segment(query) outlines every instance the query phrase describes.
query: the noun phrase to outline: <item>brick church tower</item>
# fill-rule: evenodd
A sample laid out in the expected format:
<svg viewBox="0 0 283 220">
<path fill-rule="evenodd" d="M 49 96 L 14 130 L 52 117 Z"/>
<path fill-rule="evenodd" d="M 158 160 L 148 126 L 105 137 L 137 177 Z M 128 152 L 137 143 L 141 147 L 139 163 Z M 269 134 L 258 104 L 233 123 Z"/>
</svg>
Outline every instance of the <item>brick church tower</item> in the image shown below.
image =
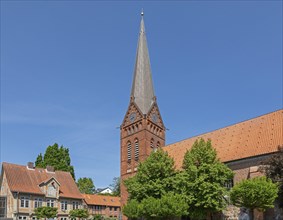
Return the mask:
<svg viewBox="0 0 283 220">
<path fill-rule="evenodd" d="M 130 98 L 130 102 L 122 124 L 120 127 L 121 161 L 121 179 L 122 181 L 135 174 L 138 164 L 149 156 L 152 151 L 165 145 L 165 128 L 160 113 L 154 93 L 150 64 L 150 62 L 146 39 L 144 22 L 142 13 L 140 28 L 139 38 L 138 42 L 132 87 Z M 121 186 L 121 204 L 123 205 L 126 203 L 128 195 L 126 189 L 122 183 Z"/>
</svg>

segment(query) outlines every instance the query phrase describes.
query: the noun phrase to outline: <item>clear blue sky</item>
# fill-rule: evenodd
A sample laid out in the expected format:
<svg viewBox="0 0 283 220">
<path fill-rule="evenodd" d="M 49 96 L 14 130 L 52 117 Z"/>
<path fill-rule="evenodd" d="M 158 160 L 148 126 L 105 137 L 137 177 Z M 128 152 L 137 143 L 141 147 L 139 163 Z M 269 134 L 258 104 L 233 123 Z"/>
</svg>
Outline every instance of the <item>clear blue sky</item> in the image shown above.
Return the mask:
<svg viewBox="0 0 283 220">
<path fill-rule="evenodd" d="M 107 186 L 112 182 L 112 177 L 119 176 L 120 156 L 120 125 L 128 107 L 140 21 L 140 10 L 144 8 L 146 30 L 156 96 L 167 129 L 166 144 L 175 142 L 280 109 L 282 105 L 282 1 L 87 1 L 1 1 L 1 161 L 22 164 L 32 161 L 50 145 L 57 143 L 69 148 L 76 177 L 92 177 L 97 188 Z"/>
</svg>

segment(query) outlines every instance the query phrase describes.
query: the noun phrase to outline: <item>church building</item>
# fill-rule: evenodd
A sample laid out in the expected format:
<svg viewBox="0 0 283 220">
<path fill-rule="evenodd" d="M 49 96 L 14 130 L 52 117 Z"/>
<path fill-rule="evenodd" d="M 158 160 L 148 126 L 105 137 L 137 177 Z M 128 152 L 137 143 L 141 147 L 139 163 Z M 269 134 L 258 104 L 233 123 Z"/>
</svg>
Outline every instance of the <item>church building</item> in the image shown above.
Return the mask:
<svg viewBox="0 0 283 220">
<path fill-rule="evenodd" d="M 163 148 L 174 160 L 177 169 L 181 169 L 183 157 L 187 150 L 189 150 L 197 139 L 202 138 L 206 140 L 210 139 L 221 161 L 228 165 L 235 173 L 231 186 L 243 179 L 251 178 L 262 174 L 258 170 L 260 163 L 265 159 L 278 152 L 283 146 L 283 111 L 282 109 L 235 124 L 177 142 L 169 145 L 165 145 L 165 128 L 158 106 L 154 91 L 148 50 L 143 15 L 142 13 L 139 35 L 131 94 L 130 95 L 130 102 L 123 121 L 120 127 L 121 149 L 121 179 L 122 181 L 134 175 L 137 170 L 139 162 L 144 161 L 150 154 L 150 153 L 158 148 Z M 125 186 L 121 183 L 121 207 L 127 202 L 128 195 Z M 261 216 L 264 220 L 269 218 Z"/>
</svg>

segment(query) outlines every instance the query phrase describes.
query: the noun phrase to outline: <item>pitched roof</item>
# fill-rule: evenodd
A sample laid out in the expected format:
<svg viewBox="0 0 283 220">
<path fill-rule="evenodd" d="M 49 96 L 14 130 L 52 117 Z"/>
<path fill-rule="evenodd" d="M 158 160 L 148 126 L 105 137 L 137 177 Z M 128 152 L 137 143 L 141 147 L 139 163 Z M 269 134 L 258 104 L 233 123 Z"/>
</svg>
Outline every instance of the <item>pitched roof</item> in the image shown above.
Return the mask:
<svg viewBox="0 0 283 220">
<path fill-rule="evenodd" d="M 202 138 L 206 140 L 209 139 L 212 141 L 212 146 L 216 149 L 218 156 L 222 162 L 227 162 L 241 159 L 266 154 L 278 151 L 278 146 L 283 146 L 283 109 L 270 113 L 245 121 L 210 132 L 193 137 L 179 142 L 168 145 L 163 148 L 170 156 L 174 158 L 176 168 L 181 169 L 184 155 L 192 146 L 195 140 Z"/>
<path fill-rule="evenodd" d="M 99 193 L 103 191 L 108 189 L 112 191 L 113 190 L 109 187 L 104 187 L 106 188 L 97 188 L 96 192 Z"/>
<path fill-rule="evenodd" d="M 2 165 L 2 172 L 4 171 L 6 176 L 9 187 L 12 192 L 19 192 L 45 195 L 40 189 L 39 185 L 47 180 L 49 180 L 52 178 L 56 179 L 60 183 L 60 187 L 59 196 L 61 197 L 70 198 L 83 199 L 78 189 L 74 180 L 69 172 L 59 171 L 49 172 L 44 169 L 40 168 L 30 169 L 23 165 L 19 165 L 3 162 Z"/>
<path fill-rule="evenodd" d="M 96 205 L 109 206 L 113 206 L 120 207 L 120 197 L 109 196 L 93 194 L 82 194 L 83 197 L 85 201 L 88 205 Z"/>
<path fill-rule="evenodd" d="M 147 45 L 143 15 L 142 17 L 140 27 L 140 31 L 137 50 L 136 55 L 136 61 L 135 65 L 133 82 L 132 87 L 131 96 L 134 97 L 134 101 L 143 114 L 147 114 L 151 106 L 154 102 L 154 93 L 150 63 L 149 55 Z"/>
</svg>

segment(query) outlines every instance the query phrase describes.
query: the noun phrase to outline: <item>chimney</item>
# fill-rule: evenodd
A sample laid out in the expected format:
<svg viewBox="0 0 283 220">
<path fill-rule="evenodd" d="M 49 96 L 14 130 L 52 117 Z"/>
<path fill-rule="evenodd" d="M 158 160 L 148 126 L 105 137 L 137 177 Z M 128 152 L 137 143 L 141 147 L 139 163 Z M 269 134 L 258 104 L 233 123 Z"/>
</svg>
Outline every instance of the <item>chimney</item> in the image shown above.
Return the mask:
<svg viewBox="0 0 283 220">
<path fill-rule="evenodd" d="M 47 172 L 54 172 L 54 167 L 52 166 L 47 165 L 46 168 Z"/>
<path fill-rule="evenodd" d="M 28 162 L 27 164 L 27 168 L 30 169 L 34 169 L 34 163 L 32 162 Z"/>
</svg>

